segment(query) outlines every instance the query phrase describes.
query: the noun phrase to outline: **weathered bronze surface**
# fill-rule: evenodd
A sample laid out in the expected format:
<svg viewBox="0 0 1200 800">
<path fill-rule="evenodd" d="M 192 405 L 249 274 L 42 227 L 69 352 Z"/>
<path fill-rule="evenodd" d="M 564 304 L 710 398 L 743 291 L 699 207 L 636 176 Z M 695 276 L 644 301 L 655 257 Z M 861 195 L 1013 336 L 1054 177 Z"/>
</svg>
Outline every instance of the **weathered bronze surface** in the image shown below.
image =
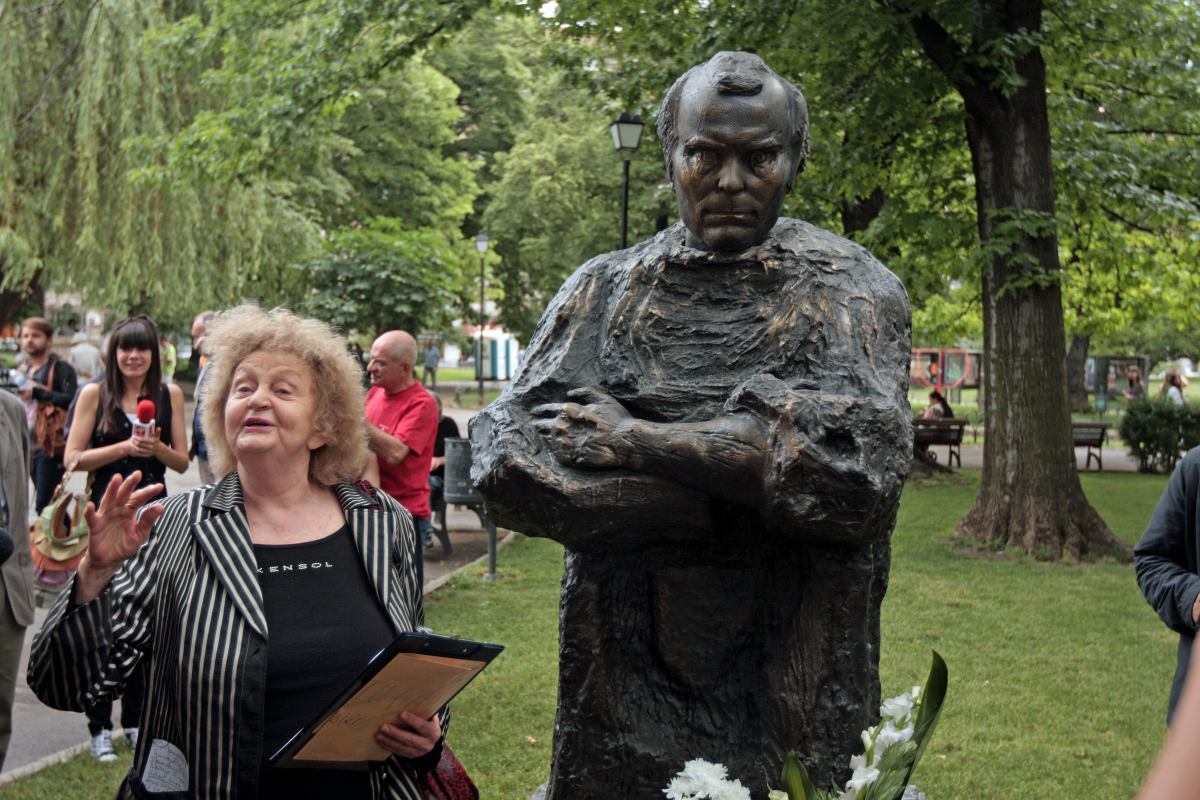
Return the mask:
<svg viewBox="0 0 1200 800">
<path fill-rule="evenodd" d="M 912 451 L 907 388 L 910 316 L 900 281 L 860 246 L 803 222 L 777 216 L 807 153 L 807 113 L 799 91 L 774 74 L 754 55 L 724 53 L 685 74 L 667 95 L 658 124 L 683 221 L 644 243 L 588 261 L 565 283 L 541 320 L 518 374 L 502 396 L 472 421 L 473 477 L 497 523 L 528 534 L 553 538 L 567 546 L 561 610 L 559 698 L 549 796 L 552 800 L 660 798 L 663 785 L 691 757 L 720 761 L 758 794 L 776 783 L 785 752 L 796 750 L 821 784 L 844 778 L 862 730 L 877 711 L 879 624 L 897 503 Z"/>
</svg>

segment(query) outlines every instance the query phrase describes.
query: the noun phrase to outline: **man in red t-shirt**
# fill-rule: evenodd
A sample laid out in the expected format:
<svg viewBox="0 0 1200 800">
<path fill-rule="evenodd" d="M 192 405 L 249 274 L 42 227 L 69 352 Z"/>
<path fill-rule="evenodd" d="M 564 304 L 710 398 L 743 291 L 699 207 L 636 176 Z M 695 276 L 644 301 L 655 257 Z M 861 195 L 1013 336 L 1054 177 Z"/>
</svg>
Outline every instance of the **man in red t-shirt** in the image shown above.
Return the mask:
<svg viewBox="0 0 1200 800">
<path fill-rule="evenodd" d="M 431 532 L 428 479 L 438 421 L 437 402 L 415 378 L 414 367 L 417 356 L 416 340 L 405 331 L 389 331 L 378 337 L 372 345 L 368 370 L 372 385 L 365 400 L 365 417 L 368 422 L 368 444 L 378 460 L 381 488 L 394 498 L 412 514 L 417 535 L 414 557 L 419 582 L 423 587 L 423 542 Z"/>
</svg>

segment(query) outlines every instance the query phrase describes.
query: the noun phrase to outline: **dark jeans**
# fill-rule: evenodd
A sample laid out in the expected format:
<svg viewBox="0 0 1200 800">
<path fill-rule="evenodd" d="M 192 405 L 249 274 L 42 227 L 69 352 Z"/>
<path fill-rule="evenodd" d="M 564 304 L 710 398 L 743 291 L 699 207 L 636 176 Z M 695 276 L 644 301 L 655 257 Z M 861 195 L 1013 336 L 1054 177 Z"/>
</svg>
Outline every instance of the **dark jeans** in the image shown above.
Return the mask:
<svg viewBox="0 0 1200 800">
<path fill-rule="evenodd" d="M 57 459 L 50 457 L 44 450 L 38 449 L 31 454 L 31 468 L 32 476 L 35 487 L 35 511 L 40 514 L 44 507 L 49 504 L 55 489 L 61 481 L 65 471 L 65 467 L 61 458 Z"/>
<path fill-rule="evenodd" d="M 126 729 L 138 727 L 144 698 L 144 673 L 145 667 L 144 663 L 138 665 L 128 679 L 121 696 L 122 707 L 121 716 L 121 727 Z M 111 730 L 113 726 L 112 719 L 113 702 L 110 700 L 88 707 L 86 712 L 89 734 L 94 736 L 103 729 Z"/>
<path fill-rule="evenodd" d="M 423 519 L 414 517 L 414 526 L 416 534 L 414 562 L 416 567 L 417 576 L 419 585 L 423 595 L 424 589 L 424 577 L 423 560 L 424 544 L 426 537 L 432 533 L 433 530 L 432 521 L 428 518 Z"/>
</svg>

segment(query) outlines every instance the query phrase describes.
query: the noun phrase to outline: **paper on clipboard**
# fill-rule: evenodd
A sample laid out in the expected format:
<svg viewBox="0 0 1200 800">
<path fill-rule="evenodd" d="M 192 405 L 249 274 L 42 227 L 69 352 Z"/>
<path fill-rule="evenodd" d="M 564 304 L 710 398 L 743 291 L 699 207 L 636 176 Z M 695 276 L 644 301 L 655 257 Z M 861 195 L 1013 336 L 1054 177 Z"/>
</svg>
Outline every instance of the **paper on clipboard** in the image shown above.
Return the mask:
<svg viewBox="0 0 1200 800">
<path fill-rule="evenodd" d="M 487 662 L 442 657 L 420 653 L 403 652 L 398 654 L 345 702 L 317 726 L 310 740 L 290 758 L 294 761 L 349 762 L 385 760 L 390 754 L 375 744 L 374 735 L 380 726 L 393 721 L 402 711 L 408 710 L 426 718 L 430 717 L 464 687 L 486 666 Z"/>
</svg>

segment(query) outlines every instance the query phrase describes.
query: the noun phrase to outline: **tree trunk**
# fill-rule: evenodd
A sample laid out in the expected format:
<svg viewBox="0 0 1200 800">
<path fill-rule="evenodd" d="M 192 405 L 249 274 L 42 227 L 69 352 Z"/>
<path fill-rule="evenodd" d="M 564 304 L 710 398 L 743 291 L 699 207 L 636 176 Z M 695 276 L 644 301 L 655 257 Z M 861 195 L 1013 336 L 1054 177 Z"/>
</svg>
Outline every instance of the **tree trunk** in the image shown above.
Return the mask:
<svg viewBox="0 0 1200 800">
<path fill-rule="evenodd" d="M 980 238 L 992 255 L 983 276 L 985 394 L 988 399 L 983 472 L 977 502 L 960 523 L 957 535 L 991 549 L 1018 545 L 1024 552 L 1047 558 L 1128 557 L 1129 547 L 1116 538 L 1085 498 L 1077 474 L 1067 398 L 1066 357 L 1056 235 L 1049 124 L 1045 93 L 1045 62 L 1035 46 L 1014 63 L 1024 84 L 1007 95 L 999 91 L 993 73 L 967 64 L 951 38 L 928 16 L 914 20 L 914 27 L 927 52 L 955 82 L 965 101 L 967 134 L 972 155 Z M 973 39 L 977 49 L 1006 36 L 1040 31 L 1041 0 L 1010 0 L 978 3 L 980 28 Z"/>
<path fill-rule="evenodd" d="M 0 330 L 10 324 L 15 324 L 20 321 L 18 317 L 32 297 L 38 300 L 37 306 L 42 306 L 41 300 L 43 292 L 41 285 L 41 275 L 40 270 L 30 284 L 22 290 L 8 290 L 0 291 Z M 0 278 L 3 274 L 3 269 L 0 267 Z"/>
<path fill-rule="evenodd" d="M 851 238 L 853 233 L 867 229 L 869 225 L 880 213 L 886 201 L 886 195 L 881 188 L 876 187 L 868 196 L 851 201 L 842 201 L 841 212 L 844 235 Z"/>
<path fill-rule="evenodd" d="M 1086 411 L 1090 409 L 1086 385 L 1086 364 L 1090 343 L 1090 336 L 1076 333 L 1072 335 L 1070 346 L 1067 353 L 1066 363 L 1068 387 L 1068 396 L 1071 409 L 1077 411 Z"/>
</svg>

